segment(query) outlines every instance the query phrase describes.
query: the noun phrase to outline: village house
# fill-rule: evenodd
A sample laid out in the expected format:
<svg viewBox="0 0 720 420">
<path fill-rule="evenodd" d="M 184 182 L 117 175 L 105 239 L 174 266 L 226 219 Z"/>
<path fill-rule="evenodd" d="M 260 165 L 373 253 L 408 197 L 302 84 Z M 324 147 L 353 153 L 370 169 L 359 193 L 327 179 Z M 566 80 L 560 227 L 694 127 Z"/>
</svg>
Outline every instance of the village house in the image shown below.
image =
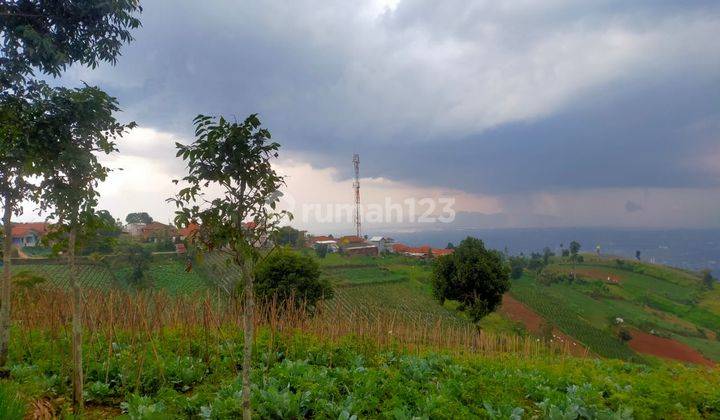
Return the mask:
<svg viewBox="0 0 720 420">
<path fill-rule="evenodd" d="M 339 246 L 341 246 L 341 247 L 353 244 L 364 244 L 367 242 L 364 238 L 353 235 L 348 235 L 346 236 L 342 236 L 338 241 Z"/>
<path fill-rule="evenodd" d="M 22 248 L 23 247 L 32 247 L 39 246 L 42 238 L 47 234 L 49 224 L 41 222 L 35 222 L 33 223 L 16 223 L 12 224 L 12 242 L 14 246 Z"/>
<path fill-rule="evenodd" d="M 380 236 L 373 236 L 367 241 L 371 244 L 375 245 L 380 253 L 387 252 L 393 252 L 393 248 L 392 248 L 395 243 L 394 239 L 388 237 Z"/>
<path fill-rule="evenodd" d="M 144 226 L 141 230 L 141 237 L 144 242 L 153 242 L 155 243 L 164 240 L 173 240 L 179 235 L 178 231 L 175 227 L 158 222 L 153 222 Z"/>
<path fill-rule="evenodd" d="M 344 255 L 353 256 L 359 255 L 370 256 L 379 256 L 378 246 L 365 243 L 361 244 L 352 244 L 341 247 L 342 252 Z"/>
<path fill-rule="evenodd" d="M 455 251 L 452 249 L 433 248 L 427 245 L 423 245 L 419 247 L 411 247 L 401 243 L 397 243 L 392 246 L 393 252 L 404 255 L 419 258 L 424 258 L 437 257 L 446 255 L 450 254 Z"/>
<path fill-rule="evenodd" d="M 142 229 L 147 225 L 144 223 L 130 223 L 124 226 L 124 232 L 134 238 L 138 238 L 142 236 Z"/>
</svg>

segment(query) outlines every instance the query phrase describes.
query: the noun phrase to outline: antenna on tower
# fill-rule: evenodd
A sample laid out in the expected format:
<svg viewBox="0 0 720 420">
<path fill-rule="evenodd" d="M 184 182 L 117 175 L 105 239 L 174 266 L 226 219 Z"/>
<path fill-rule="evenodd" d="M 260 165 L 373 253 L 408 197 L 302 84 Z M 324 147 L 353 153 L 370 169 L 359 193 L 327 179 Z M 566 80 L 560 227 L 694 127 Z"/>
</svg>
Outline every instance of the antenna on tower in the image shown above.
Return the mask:
<svg viewBox="0 0 720 420">
<path fill-rule="evenodd" d="M 360 194 L 359 171 L 359 162 L 360 164 L 359 154 L 353 154 L 353 160 L 355 179 L 353 185 L 355 196 L 355 212 L 354 219 L 356 230 L 356 235 L 359 239 L 361 232 L 360 205 Z"/>
</svg>

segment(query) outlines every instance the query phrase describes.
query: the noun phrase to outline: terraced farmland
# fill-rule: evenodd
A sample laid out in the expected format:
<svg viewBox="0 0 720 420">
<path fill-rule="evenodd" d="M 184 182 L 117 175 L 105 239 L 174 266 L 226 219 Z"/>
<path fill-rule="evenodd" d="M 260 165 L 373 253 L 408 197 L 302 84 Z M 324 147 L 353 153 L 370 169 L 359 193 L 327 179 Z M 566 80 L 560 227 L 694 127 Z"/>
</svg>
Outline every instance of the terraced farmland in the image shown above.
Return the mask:
<svg viewBox="0 0 720 420">
<path fill-rule="evenodd" d="M 16 276 L 28 273 L 45 280 L 39 284 L 45 287 L 58 287 L 65 288 L 70 287 L 70 281 L 68 267 L 65 263 L 55 263 L 51 264 L 21 264 L 12 266 L 12 272 Z M 116 279 L 113 273 L 105 267 L 95 264 L 82 263 L 77 265 L 78 277 L 82 288 L 87 288 L 106 289 L 111 287 L 116 284 Z"/>
<path fill-rule="evenodd" d="M 524 303 L 558 327 L 561 331 L 577 340 L 598 355 L 626 360 L 635 360 L 637 355 L 625 344 L 608 332 L 600 329 L 581 318 L 577 312 L 572 310 L 564 301 L 544 292 L 531 278 L 525 277 L 519 281 L 514 282 L 511 292 L 512 296 Z"/>
<path fill-rule="evenodd" d="M 589 257 L 585 263 L 576 264 L 577 281 L 565 280 L 546 285 L 536 282 L 533 274 L 529 273 L 521 279 L 513 281 L 511 294 L 540 314 L 567 334 L 582 342 L 599 355 L 632 359 L 632 350 L 617 338 L 618 329 L 624 327 L 639 330 L 651 336 L 637 334 L 648 339 L 654 337 L 671 339 L 689 345 L 708 359 L 720 361 L 720 343 L 717 339 L 720 332 L 720 316 L 714 310 L 713 292 L 706 292 L 697 275 L 681 270 L 631 261 Z M 564 272 L 571 272 L 574 268 L 569 262 L 556 260 L 548 269 Z M 623 319 L 618 326 L 617 318 Z"/>
</svg>

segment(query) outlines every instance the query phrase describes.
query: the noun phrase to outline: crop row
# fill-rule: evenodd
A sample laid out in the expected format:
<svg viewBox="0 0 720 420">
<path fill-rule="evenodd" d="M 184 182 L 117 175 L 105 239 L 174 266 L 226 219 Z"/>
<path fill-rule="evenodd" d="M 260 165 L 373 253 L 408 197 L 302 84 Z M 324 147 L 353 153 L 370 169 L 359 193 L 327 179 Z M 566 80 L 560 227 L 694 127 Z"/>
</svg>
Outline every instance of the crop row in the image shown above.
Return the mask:
<svg viewBox="0 0 720 420">
<path fill-rule="evenodd" d="M 595 327 L 584 321 L 575 313 L 566 307 L 563 303 L 549 297 L 541 291 L 537 285 L 515 284 L 510 293 L 516 298 L 529 306 L 543 317 L 556 325 L 560 330 L 581 342 L 595 353 L 602 356 L 630 360 L 636 359 L 636 354 L 625 344 L 608 332 Z"/>
<path fill-rule="evenodd" d="M 65 264 L 26 264 L 14 266 L 12 269 L 13 273 L 20 282 L 28 278 L 28 274 L 35 277 L 34 281 L 43 286 L 66 288 L 70 286 L 69 267 Z M 116 281 L 116 279 L 111 271 L 104 267 L 98 265 L 78 264 L 77 269 L 79 282 L 82 288 L 92 288 L 103 289 L 111 287 Z"/>
<path fill-rule="evenodd" d="M 329 303 L 329 309 L 350 314 L 360 314 L 372 320 L 381 314 L 393 314 L 404 319 L 416 321 L 420 320 L 429 323 L 437 322 L 466 323 L 459 317 L 433 300 L 430 295 L 414 288 L 409 283 L 387 283 L 373 285 L 336 288 L 335 296 Z"/>
</svg>

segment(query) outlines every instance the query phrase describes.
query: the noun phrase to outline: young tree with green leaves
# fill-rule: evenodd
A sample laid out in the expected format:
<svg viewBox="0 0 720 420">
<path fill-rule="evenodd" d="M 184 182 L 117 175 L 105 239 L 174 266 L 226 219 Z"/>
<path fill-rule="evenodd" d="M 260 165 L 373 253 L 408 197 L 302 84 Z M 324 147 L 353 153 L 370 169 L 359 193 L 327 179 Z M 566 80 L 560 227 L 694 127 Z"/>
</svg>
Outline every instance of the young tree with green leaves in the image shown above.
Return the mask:
<svg viewBox="0 0 720 420">
<path fill-rule="evenodd" d="M 143 11 L 138 0 L 76 1 L 58 0 L 7 0 L 0 3 L 0 86 L 4 91 L 24 84 L 26 77 L 33 74 L 33 70 L 37 69 L 46 74 L 57 76 L 70 65 L 77 63 L 94 68 L 101 62 L 115 63 L 123 44 L 132 41 L 131 31 L 141 26 L 137 15 Z"/>
<path fill-rule="evenodd" d="M 0 175 L 0 198 L 4 203 L 3 225 L 7 234 L 3 240 L 3 273 L 0 310 L 0 369 L 6 365 L 10 326 L 10 301 L 11 293 L 10 260 L 12 215 L 22 211 L 18 203 L 29 196 L 31 185 L 26 182 L 27 176 L 36 174 L 36 168 L 32 168 L 50 149 L 44 146 L 47 123 L 43 118 L 49 89 L 44 82 L 28 79 L 36 70 L 58 77 L 70 64 L 79 63 L 93 67 L 104 61 L 115 63 L 122 44 L 132 40 L 130 31 L 141 25 L 137 16 L 142 10 L 137 0 L 84 1 L 72 2 L 64 0 L 9 0 L 0 2 L 0 114 Z"/>
<path fill-rule="evenodd" d="M 263 256 L 262 250 L 281 222 L 289 213 L 277 210 L 277 204 L 284 181 L 283 177 L 277 174 L 271 164 L 271 160 L 278 157 L 279 144 L 271 141 L 270 131 L 262 127 L 258 115 L 252 114 L 241 123 L 230 122 L 223 118 L 199 115 L 194 120 L 196 141 L 189 145 L 177 144 L 177 155 L 186 162 L 189 174 L 182 179 L 184 185 L 175 198 L 167 200 L 177 205 L 175 224 L 182 227 L 197 222 L 200 227 L 192 239 L 198 253 L 218 252 L 224 254 L 229 262 L 239 267 L 244 285 L 243 323 L 244 337 L 244 349 L 242 375 L 243 418 L 249 419 L 252 413 L 250 399 L 250 373 L 253 338 L 254 300 L 254 276 L 255 266 Z M 221 191 L 215 198 L 207 197 L 204 193 L 211 187 Z"/>
<path fill-rule="evenodd" d="M 31 195 L 32 185 L 26 180 L 32 171 L 32 161 L 33 153 L 37 150 L 30 135 L 33 120 L 36 112 L 32 102 L 28 101 L 25 97 L 18 97 L 1 93 L 0 98 L 0 162 L 0 198 L 3 208 L 2 224 L 3 228 L 3 267 L 2 288 L 0 295 L 0 367 L 4 368 L 7 361 L 10 325 L 11 269 L 12 239 L 12 216 L 22 214 L 20 203 Z"/>
<path fill-rule="evenodd" d="M 53 158 L 41 161 L 40 173 L 43 178 L 40 187 L 40 199 L 41 209 L 49 212 L 51 218 L 57 222 L 57 230 L 67 234 L 67 254 L 73 302 L 72 333 L 73 375 L 73 402 L 76 409 L 81 410 L 83 405 L 82 337 L 82 300 L 75 259 L 76 252 L 82 244 L 78 242 L 83 227 L 95 224 L 98 218 L 96 211 L 98 196 L 97 185 L 106 179 L 110 170 L 99 161 L 98 155 L 109 154 L 117 151 L 115 141 L 123 135 L 125 131 L 134 127 L 134 123 L 123 125 L 115 120 L 114 113 L 119 110 L 116 99 L 97 88 L 87 86 L 77 89 L 57 88 L 52 98 L 52 106 L 44 118 L 50 129 L 47 133 Z"/>
</svg>

